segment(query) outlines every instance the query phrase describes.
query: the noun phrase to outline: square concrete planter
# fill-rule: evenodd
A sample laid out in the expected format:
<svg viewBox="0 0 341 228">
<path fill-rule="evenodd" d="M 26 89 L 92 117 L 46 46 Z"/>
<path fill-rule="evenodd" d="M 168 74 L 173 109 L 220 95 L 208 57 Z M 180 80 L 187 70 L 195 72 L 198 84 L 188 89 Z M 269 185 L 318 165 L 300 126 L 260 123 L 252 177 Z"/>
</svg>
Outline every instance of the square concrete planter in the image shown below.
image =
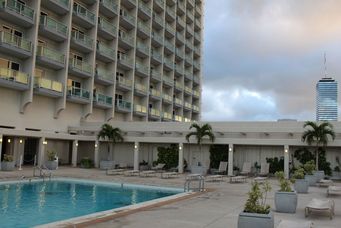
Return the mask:
<svg viewBox="0 0 341 228">
<path fill-rule="evenodd" d="M 322 170 L 318 170 L 320 171 L 314 171 L 313 174 L 316 178 L 316 182 L 318 182 L 323 179 L 324 179 L 325 175 L 324 171 Z"/>
<path fill-rule="evenodd" d="M 15 168 L 15 161 L 7 162 L 8 161 L 4 161 L 2 162 L 1 163 L 1 170 L 4 171 L 13 171 Z"/>
<path fill-rule="evenodd" d="M 297 193 L 295 192 L 281 192 L 277 191 L 276 193 L 275 191 L 275 204 L 276 210 L 277 212 L 288 213 L 294 213 L 296 212 L 297 204 Z"/>
<path fill-rule="evenodd" d="M 264 214 L 252 213 L 242 212 L 239 214 L 238 221 L 238 228 L 274 228 L 274 216 L 272 212 L 270 210 L 269 214 Z"/>
<path fill-rule="evenodd" d="M 309 186 L 315 186 L 316 184 L 316 176 L 314 175 L 305 175 L 305 181 L 306 179 L 309 183 Z"/>
<path fill-rule="evenodd" d="M 303 179 L 296 179 L 294 186 L 295 191 L 298 193 L 308 193 L 309 183 L 307 180 Z"/>
</svg>

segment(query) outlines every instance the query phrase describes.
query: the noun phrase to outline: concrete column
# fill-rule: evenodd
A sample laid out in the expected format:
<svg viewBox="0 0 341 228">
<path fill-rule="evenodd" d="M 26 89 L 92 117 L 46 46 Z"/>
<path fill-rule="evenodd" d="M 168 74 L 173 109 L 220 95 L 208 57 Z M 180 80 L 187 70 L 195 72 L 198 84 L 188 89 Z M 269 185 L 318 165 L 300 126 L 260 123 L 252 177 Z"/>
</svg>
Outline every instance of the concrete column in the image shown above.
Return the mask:
<svg viewBox="0 0 341 228">
<path fill-rule="evenodd" d="M 234 160 L 233 155 L 233 144 L 229 144 L 228 155 L 228 176 L 233 176 L 233 158 Z"/>
<path fill-rule="evenodd" d="M 78 140 L 74 140 L 73 142 L 72 149 L 72 165 L 73 167 L 77 167 L 77 160 L 78 144 Z"/>
<path fill-rule="evenodd" d="M 134 170 L 139 170 L 139 142 L 135 142 L 134 147 Z"/>
<path fill-rule="evenodd" d="M 0 171 L 1 169 L 1 164 L 2 150 L 3 136 L 4 135 L 0 135 Z"/>
<path fill-rule="evenodd" d="M 42 166 L 44 163 L 45 146 L 45 144 L 46 146 L 48 142 L 46 141 L 45 137 L 43 137 L 39 139 L 39 144 L 38 153 L 37 160 L 38 166 Z"/>
<path fill-rule="evenodd" d="M 94 151 L 94 162 L 95 168 L 99 168 L 99 142 L 97 139 L 95 142 L 94 148 L 95 146 Z"/>
<path fill-rule="evenodd" d="M 284 145 L 284 175 L 287 180 L 289 177 L 289 147 L 288 145 Z"/>
<path fill-rule="evenodd" d="M 179 152 L 178 157 L 179 155 L 178 168 L 178 173 L 182 173 L 184 172 L 183 167 L 184 159 L 183 144 L 184 143 L 179 143 Z"/>
<path fill-rule="evenodd" d="M 18 170 L 22 170 L 23 161 L 24 157 L 24 146 L 25 140 L 21 138 L 19 138 L 18 143 L 19 141 L 18 148 Z"/>
</svg>

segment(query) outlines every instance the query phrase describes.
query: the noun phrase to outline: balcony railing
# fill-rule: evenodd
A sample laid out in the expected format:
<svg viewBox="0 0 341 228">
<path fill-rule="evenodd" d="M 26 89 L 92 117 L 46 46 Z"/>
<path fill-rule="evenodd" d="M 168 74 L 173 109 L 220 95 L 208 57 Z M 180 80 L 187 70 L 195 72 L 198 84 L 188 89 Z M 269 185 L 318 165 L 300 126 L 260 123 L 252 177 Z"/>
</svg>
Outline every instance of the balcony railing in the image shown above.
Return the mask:
<svg viewBox="0 0 341 228">
<path fill-rule="evenodd" d="M 191 109 L 192 108 L 192 104 L 188 102 L 185 102 L 184 105 L 184 107 Z"/>
<path fill-rule="evenodd" d="M 110 81 L 114 80 L 114 76 L 113 72 L 111 72 L 101 68 L 96 68 L 96 73 L 98 77 L 103 78 L 108 80 L 112 80 Z"/>
<path fill-rule="evenodd" d="M 158 72 L 154 70 L 151 70 L 151 74 L 152 78 L 154 78 L 160 80 L 161 80 L 162 75 L 161 72 Z"/>
<path fill-rule="evenodd" d="M 149 55 L 149 47 L 146 45 L 140 42 L 137 43 L 137 48 L 139 49 L 146 54 Z"/>
<path fill-rule="evenodd" d="M 116 57 L 115 56 L 115 51 L 107 45 L 101 43 L 97 43 L 97 50 L 101 53 L 112 58 Z"/>
<path fill-rule="evenodd" d="M 136 104 L 138 105 L 134 105 L 134 111 L 137 112 L 143 113 L 147 113 L 147 110 L 145 106 L 140 105 Z"/>
<path fill-rule="evenodd" d="M 160 34 L 153 32 L 152 37 L 152 38 L 161 44 L 163 43 L 163 38 Z"/>
<path fill-rule="evenodd" d="M 25 73 L 18 71 L 6 68 L 0 68 L 0 78 L 3 79 L 27 85 L 29 82 L 29 75 Z"/>
<path fill-rule="evenodd" d="M 135 24 L 135 17 L 131 15 L 130 14 L 125 12 L 125 13 L 122 14 L 122 17 L 127 21 L 132 24 Z"/>
<path fill-rule="evenodd" d="M 137 83 L 136 82 L 134 88 L 137 90 L 141 91 L 145 93 L 149 92 L 148 91 L 147 87 L 141 84 Z"/>
<path fill-rule="evenodd" d="M 35 77 L 34 80 L 35 87 L 42 88 L 55 91 L 58 92 L 63 92 L 63 86 L 60 82 L 47 79 L 39 77 Z"/>
<path fill-rule="evenodd" d="M 192 109 L 198 112 L 199 112 L 199 107 L 195 105 L 192 105 Z"/>
<path fill-rule="evenodd" d="M 34 19 L 34 10 L 26 5 L 16 0 L 0 0 L 0 8 L 6 8 L 19 14 L 23 16 L 32 20 Z"/>
<path fill-rule="evenodd" d="M 121 40 L 128 44 L 132 46 L 134 45 L 134 41 L 133 37 L 129 35 L 121 34 L 120 37 Z"/>
<path fill-rule="evenodd" d="M 170 84 L 173 84 L 173 80 L 171 78 L 167 76 L 163 76 L 163 81 L 164 81 Z"/>
<path fill-rule="evenodd" d="M 157 97 L 161 97 L 161 92 L 155 89 L 150 89 L 150 95 Z"/>
<path fill-rule="evenodd" d="M 159 15 L 155 14 L 153 14 L 153 18 L 155 22 L 162 26 L 163 26 L 163 20 Z"/>
<path fill-rule="evenodd" d="M 200 65 L 198 61 L 194 61 L 193 64 L 195 68 L 200 69 Z"/>
<path fill-rule="evenodd" d="M 133 59 L 128 57 L 125 55 L 121 55 L 118 59 L 118 60 L 120 63 L 130 67 L 133 68 Z"/>
<path fill-rule="evenodd" d="M 141 22 L 140 20 L 138 23 L 138 29 L 142 31 L 147 34 L 150 34 L 150 29 L 146 24 Z"/>
<path fill-rule="evenodd" d="M 164 43 L 167 48 L 173 51 L 174 51 L 175 46 L 170 42 L 167 40 L 165 40 Z"/>
<path fill-rule="evenodd" d="M 183 104 L 182 100 L 181 100 L 178 98 L 174 98 L 174 103 L 179 104 L 177 105 L 182 105 Z"/>
<path fill-rule="evenodd" d="M 107 105 L 111 105 L 113 104 L 113 100 L 112 97 L 108 96 L 98 93 L 95 95 L 94 96 L 94 101 L 97 101 L 95 102 Z"/>
<path fill-rule="evenodd" d="M 166 30 L 170 33 L 174 35 L 175 34 L 175 30 L 170 24 L 166 23 L 165 26 Z"/>
<path fill-rule="evenodd" d="M 195 25 L 200 28 L 201 26 L 200 20 L 199 19 L 195 19 Z"/>
<path fill-rule="evenodd" d="M 168 95 L 169 94 L 164 93 L 162 96 L 163 99 L 168 101 L 171 102 L 172 102 L 172 96 Z"/>
<path fill-rule="evenodd" d="M 156 59 L 160 61 L 162 61 L 162 57 L 161 53 L 157 52 L 159 51 L 153 50 L 152 50 L 151 54 L 154 59 Z"/>
<path fill-rule="evenodd" d="M 99 22 L 98 26 L 99 26 L 104 30 L 114 35 L 116 35 L 117 28 L 113 25 L 114 24 L 109 22 L 109 21 L 102 17 L 99 18 Z"/>
<path fill-rule="evenodd" d="M 116 13 L 118 12 L 118 6 L 116 2 L 117 1 L 111 0 L 100 0 L 101 3 L 107 8 L 111 10 Z"/>
<path fill-rule="evenodd" d="M 95 14 L 89 11 L 89 10 L 75 2 L 74 1 L 73 12 L 74 14 L 79 16 L 91 22 L 91 23 L 95 23 Z"/>
<path fill-rule="evenodd" d="M 0 31 L 1 36 L 0 38 L 2 43 L 5 43 L 9 45 L 14 46 L 16 47 L 30 52 L 32 50 L 32 46 L 31 42 L 23 38 L 12 33 L 9 33 L 4 31 Z"/>
<path fill-rule="evenodd" d="M 195 90 L 193 90 L 193 95 L 199 97 L 200 96 L 200 92 Z"/>
<path fill-rule="evenodd" d="M 159 7 L 163 8 L 164 6 L 164 0 L 155 0 L 153 1 L 159 5 Z"/>
<path fill-rule="evenodd" d="M 176 48 L 176 54 L 179 56 L 183 57 L 185 54 L 186 53 L 182 50 L 178 48 Z"/>
<path fill-rule="evenodd" d="M 120 108 L 123 109 L 130 111 L 132 106 L 131 104 L 132 103 L 121 99 L 116 99 L 115 102 L 115 106 Z"/>
<path fill-rule="evenodd" d="M 182 27 L 186 27 L 184 26 L 186 25 L 184 20 L 182 18 L 178 17 L 177 16 L 177 21 Z"/>
<path fill-rule="evenodd" d="M 63 24 L 52 18 L 45 15 L 41 15 L 40 18 L 40 24 L 44 25 L 44 27 L 45 27 L 56 32 L 57 33 L 64 35 L 62 36 L 67 36 L 67 32 L 68 30 L 67 26 Z"/>
<path fill-rule="evenodd" d="M 174 121 L 182 122 L 182 117 L 178 115 L 175 115 L 174 117 Z"/>
<path fill-rule="evenodd" d="M 139 1 L 139 8 L 144 12 L 146 12 L 144 13 L 150 16 L 151 15 L 151 11 L 150 7 L 143 2 L 144 1 Z"/>
<path fill-rule="evenodd" d="M 171 120 L 172 118 L 172 114 L 167 112 L 163 112 L 162 115 L 162 116 L 164 119 L 168 119 Z"/>
<path fill-rule="evenodd" d="M 185 38 L 184 35 L 178 32 L 177 34 L 176 32 L 176 35 L 177 39 L 183 42 L 184 42 Z"/>
<path fill-rule="evenodd" d="M 71 66 L 71 67 L 87 73 L 92 73 L 92 66 L 89 64 L 83 61 L 70 57 L 69 62 L 69 66 Z"/>
<path fill-rule="evenodd" d="M 189 93 L 192 94 L 192 89 L 190 87 L 186 86 L 185 86 L 184 90 Z"/>
<path fill-rule="evenodd" d="M 93 39 L 88 36 L 84 34 L 79 32 L 80 31 L 72 31 L 71 37 L 77 42 L 81 43 L 86 46 L 92 48 L 93 43 Z"/>
<path fill-rule="evenodd" d="M 56 0 L 57 2 L 63 5 L 68 8 L 69 6 L 69 0 Z"/>
<path fill-rule="evenodd" d="M 118 83 L 122 85 L 127 87 L 131 87 L 132 85 L 132 80 L 124 78 L 125 77 L 118 77 L 117 79 Z"/>
<path fill-rule="evenodd" d="M 184 118 L 184 122 L 191 122 L 191 119 L 189 118 Z"/>
<path fill-rule="evenodd" d="M 68 87 L 68 96 L 72 97 L 76 97 L 84 99 L 90 100 L 90 93 L 89 91 L 82 88 L 77 87 L 73 87 L 72 86 Z"/>
<path fill-rule="evenodd" d="M 148 75 L 149 68 L 143 64 L 142 64 L 138 62 L 136 62 L 135 65 L 137 70 L 147 75 Z"/>
<path fill-rule="evenodd" d="M 65 55 L 61 53 L 56 50 L 51 49 L 43 46 L 38 46 L 37 49 L 37 55 L 40 56 L 45 57 L 54 61 L 64 64 L 65 62 Z"/>
<path fill-rule="evenodd" d="M 175 87 L 178 89 L 182 90 L 183 88 L 183 84 L 179 82 L 175 82 Z"/>
<path fill-rule="evenodd" d="M 149 111 L 150 116 L 151 115 L 160 117 L 161 115 L 160 111 L 156 109 L 150 108 Z"/>
<path fill-rule="evenodd" d="M 172 8 L 167 6 L 166 8 L 166 12 L 173 18 L 175 18 L 176 13 L 175 12 L 175 8 L 174 7 Z"/>
<path fill-rule="evenodd" d="M 183 74 L 184 73 L 184 69 L 183 66 L 182 66 L 175 64 L 175 68 L 176 70 L 179 74 Z"/>
</svg>

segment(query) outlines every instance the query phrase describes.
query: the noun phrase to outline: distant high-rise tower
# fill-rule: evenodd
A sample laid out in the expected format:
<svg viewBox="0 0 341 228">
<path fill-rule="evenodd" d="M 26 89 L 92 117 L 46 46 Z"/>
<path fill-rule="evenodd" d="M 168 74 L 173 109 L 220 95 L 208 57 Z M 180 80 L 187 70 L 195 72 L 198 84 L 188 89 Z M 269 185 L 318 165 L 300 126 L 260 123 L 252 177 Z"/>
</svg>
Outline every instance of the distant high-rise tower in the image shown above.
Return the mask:
<svg viewBox="0 0 341 228">
<path fill-rule="evenodd" d="M 316 91 L 317 95 L 316 98 L 316 120 L 319 121 L 337 121 L 338 119 L 338 85 L 337 81 L 329 77 L 325 77 L 320 80 L 319 81 L 316 86 Z"/>
</svg>

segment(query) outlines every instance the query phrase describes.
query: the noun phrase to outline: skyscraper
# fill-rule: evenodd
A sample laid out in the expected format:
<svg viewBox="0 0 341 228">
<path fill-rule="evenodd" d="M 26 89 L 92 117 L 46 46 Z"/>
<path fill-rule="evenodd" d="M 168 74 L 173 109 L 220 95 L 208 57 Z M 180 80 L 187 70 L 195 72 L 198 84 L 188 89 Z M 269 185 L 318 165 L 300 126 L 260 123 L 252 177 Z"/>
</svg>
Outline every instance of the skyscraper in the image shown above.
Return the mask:
<svg viewBox="0 0 341 228">
<path fill-rule="evenodd" d="M 316 86 L 316 120 L 319 121 L 337 121 L 338 119 L 338 85 L 337 81 L 329 77 L 325 77 L 318 81 L 318 82 Z"/>
</svg>

